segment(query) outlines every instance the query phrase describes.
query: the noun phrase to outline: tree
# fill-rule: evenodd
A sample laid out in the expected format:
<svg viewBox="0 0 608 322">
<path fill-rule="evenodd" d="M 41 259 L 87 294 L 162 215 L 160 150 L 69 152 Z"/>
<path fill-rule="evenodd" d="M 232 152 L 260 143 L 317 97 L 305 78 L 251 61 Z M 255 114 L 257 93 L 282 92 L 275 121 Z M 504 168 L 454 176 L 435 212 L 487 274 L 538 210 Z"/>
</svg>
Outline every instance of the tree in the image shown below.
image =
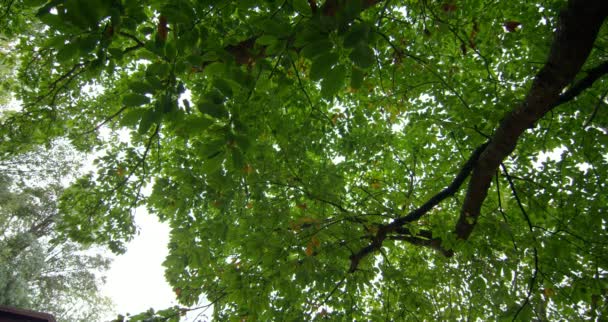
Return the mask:
<svg viewBox="0 0 608 322">
<path fill-rule="evenodd" d="M 21 155 L 17 160 L 0 160 L 0 304 L 32 309 L 53 313 L 59 321 L 90 321 L 99 320 L 112 309 L 110 299 L 100 295 L 101 274 L 109 268 L 110 260 L 104 256 L 93 253 L 85 246 L 66 240 L 55 229 L 57 222 L 62 219 L 57 207 L 57 202 L 62 190 L 51 174 L 66 174 L 74 171 L 65 168 L 69 163 L 67 158 L 69 154 L 64 153 L 61 145 L 55 144 L 56 151 L 49 155 L 62 157 L 63 161 L 50 160 L 41 148 L 34 154 Z M 64 168 L 49 169 L 50 164 L 57 166 L 59 162 Z M 34 179 L 41 186 L 32 186 Z M 41 174 L 46 176 L 46 183 L 41 178 Z M 29 185 L 24 183 L 24 178 L 28 179 Z"/>
<path fill-rule="evenodd" d="M 608 2 L 601 0 L 545 1 L 541 2 L 325 0 L 245 1 L 112 1 L 56 0 L 45 3 L 15 0 L 16 5 L 34 7 L 37 16 L 23 19 L 45 24 L 20 40 L 17 50 L 20 63 L 16 97 L 23 101 L 23 110 L 3 117 L 2 153 L 14 154 L 56 137 L 67 137 L 81 150 L 101 149 L 104 153 L 97 161 L 98 171 L 84 176 L 65 192 L 61 208 L 67 213 L 60 229 L 72 238 L 89 243 L 104 243 L 119 253 L 135 231 L 131 209 L 144 204 L 172 227 L 166 275 L 182 305 L 194 305 L 203 294 L 213 304 L 215 319 L 272 320 L 330 319 L 335 320 L 603 319 L 607 311 L 606 202 L 606 114 L 608 29 L 605 25 Z"/>
</svg>

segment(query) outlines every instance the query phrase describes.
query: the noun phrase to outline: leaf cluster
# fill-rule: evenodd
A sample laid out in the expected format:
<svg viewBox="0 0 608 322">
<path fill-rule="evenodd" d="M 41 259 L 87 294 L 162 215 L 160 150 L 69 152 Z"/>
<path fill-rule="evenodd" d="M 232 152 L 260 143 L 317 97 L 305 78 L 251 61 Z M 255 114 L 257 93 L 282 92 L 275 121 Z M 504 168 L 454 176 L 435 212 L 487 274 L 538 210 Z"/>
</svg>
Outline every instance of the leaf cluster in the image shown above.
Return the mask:
<svg viewBox="0 0 608 322">
<path fill-rule="evenodd" d="M 81 151 L 101 151 L 96 170 L 67 189 L 59 206 L 67 214 L 60 228 L 81 242 L 106 244 L 119 253 L 135 232 L 131 210 L 143 204 L 171 227 L 170 253 L 165 262 L 166 276 L 181 304 L 192 306 L 204 297 L 213 303 L 216 320 L 318 320 L 599 319 L 606 316 L 607 268 L 604 206 L 608 166 L 605 62 L 608 30 L 600 18 L 596 32 L 587 27 L 603 10 L 583 11 L 582 1 L 492 2 L 339 0 L 233 1 L 111 1 L 55 0 L 44 3 L 14 0 L 20 6 L 29 5 L 42 29 L 18 34 L 18 81 L 14 95 L 23 102 L 23 110 L 2 115 L 2 153 L 15 154 L 57 137 L 66 137 Z M 580 22 L 589 50 L 582 56 L 583 46 L 560 46 L 558 35 L 569 35 L 570 21 Z M 564 48 L 579 60 L 555 67 L 545 61 L 567 57 L 550 48 Z M 470 192 L 468 178 L 477 178 L 487 176 L 484 190 Z M 462 206 L 476 199 L 479 211 L 469 214 Z M 527 107 L 546 103 L 544 113 L 528 113 Z M 165 313 L 147 312 L 139 318 L 162 319 Z M 491 160 L 497 167 L 480 174 Z M 598 0 L 588 6 L 606 7 Z"/>
</svg>

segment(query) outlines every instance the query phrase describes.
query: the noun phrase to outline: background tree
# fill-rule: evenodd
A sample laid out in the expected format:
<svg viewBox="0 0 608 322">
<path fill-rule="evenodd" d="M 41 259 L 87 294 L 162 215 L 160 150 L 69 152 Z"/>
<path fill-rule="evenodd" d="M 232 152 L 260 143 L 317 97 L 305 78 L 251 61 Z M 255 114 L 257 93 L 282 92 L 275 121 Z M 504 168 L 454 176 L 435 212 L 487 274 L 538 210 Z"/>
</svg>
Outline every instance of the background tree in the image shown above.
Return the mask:
<svg viewBox="0 0 608 322">
<path fill-rule="evenodd" d="M 135 231 L 131 209 L 144 204 L 172 227 L 166 275 L 182 305 L 193 305 L 203 293 L 213 304 L 215 317 L 259 320 L 342 319 L 352 320 L 561 319 L 601 319 L 606 313 L 606 159 L 607 27 L 608 2 L 601 0 L 544 1 L 540 2 L 327 0 L 243 1 L 113 1 L 55 0 L 47 3 L 14 0 L 15 5 L 32 7 L 43 26 L 18 41 L 19 83 L 15 96 L 24 102 L 23 110 L 4 117 L 0 131 L 3 153 L 14 154 L 56 137 L 67 137 L 81 150 L 103 149 L 96 171 L 81 178 L 63 194 L 61 230 L 71 238 L 88 243 L 104 243 L 119 253 Z M 100 130 L 115 133 L 113 139 L 99 139 Z M 150 184 L 150 195 L 141 191 Z"/>
<path fill-rule="evenodd" d="M 100 294 L 101 274 L 109 268 L 110 260 L 99 254 L 95 254 L 87 247 L 64 239 L 56 232 L 55 228 L 61 217 L 56 206 L 62 189 L 54 175 L 73 173 L 74 168 L 67 168 L 69 161 L 65 145 L 55 144 L 53 153 L 45 155 L 42 149 L 14 159 L 0 161 L 0 304 L 32 309 L 52 313 L 60 321 L 98 321 L 112 309 L 111 301 Z M 49 160 L 49 156 L 60 157 L 56 160 Z"/>
</svg>

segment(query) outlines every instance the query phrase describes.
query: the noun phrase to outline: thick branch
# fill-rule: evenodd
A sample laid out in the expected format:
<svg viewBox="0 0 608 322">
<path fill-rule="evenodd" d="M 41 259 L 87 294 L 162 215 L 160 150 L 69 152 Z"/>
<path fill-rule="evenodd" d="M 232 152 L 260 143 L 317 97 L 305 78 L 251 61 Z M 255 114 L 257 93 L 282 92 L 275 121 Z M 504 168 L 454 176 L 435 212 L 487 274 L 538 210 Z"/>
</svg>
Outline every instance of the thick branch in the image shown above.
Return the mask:
<svg viewBox="0 0 608 322">
<path fill-rule="evenodd" d="M 574 80 L 590 53 L 599 29 L 608 13 L 608 1 L 600 0 L 587 1 L 581 0 L 572 0 L 560 15 L 558 27 L 547 62 L 537 75 L 529 92 L 523 102 L 504 118 L 490 142 L 477 148 L 450 185 L 430 199 L 420 207 L 407 215 L 396 219 L 388 225 L 380 226 L 371 243 L 350 257 L 351 263 L 350 272 L 354 272 L 363 258 L 381 247 L 384 240 L 388 238 L 408 241 L 416 245 L 429 246 L 440 251 L 447 256 L 451 256 L 453 252 L 441 248 L 440 240 L 436 239 L 402 235 L 396 236 L 388 234 L 402 232 L 404 224 L 416 221 L 443 200 L 457 192 L 472 170 L 472 174 L 463 206 L 455 231 L 459 238 L 466 239 L 470 236 L 480 212 L 481 206 L 486 197 L 492 179 L 501 162 L 513 151 L 520 136 L 546 113 L 555 107 L 571 100 L 594 83 L 598 79 L 608 73 L 608 61 L 588 71 L 587 75 L 562 94 L 563 89 Z"/>
<path fill-rule="evenodd" d="M 404 235 L 409 235 L 408 230 L 402 227 L 404 224 L 416 221 L 445 199 L 455 194 L 459 189 L 474 167 L 478 158 L 487 145 L 487 143 L 478 147 L 462 167 L 450 185 L 435 195 L 420 207 L 412 211 L 405 216 L 394 219 L 391 223 L 379 227 L 377 232 L 369 245 L 363 248 L 358 252 L 350 256 L 351 264 L 349 272 L 354 272 L 357 268 L 360 260 L 372 252 L 381 248 L 383 242 L 387 237 L 389 233 L 398 233 Z M 451 256 L 452 253 L 440 248 L 440 239 L 433 239 L 429 232 L 426 240 L 422 244 L 421 239 L 411 236 L 407 239 L 401 236 L 399 239 L 408 241 L 414 244 L 428 246 L 441 251 L 445 256 Z M 390 239 L 395 239 L 393 235 Z"/>
<path fill-rule="evenodd" d="M 427 230 L 421 230 L 414 234 L 408 229 L 404 227 L 397 228 L 394 232 L 400 235 L 390 235 L 386 238 L 393 240 L 401 240 L 406 241 L 414 245 L 421 246 L 429 247 L 441 253 L 446 257 L 450 257 L 453 255 L 453 251 L 449 249 L 442 247 L 442 240 L 439 238 L 433 238 L 431 231 Z"/>
<path fill-rule="evenodd" d="M 389 231 L 393 231 L 407 223 L 416 221 L 446 198 L 454 195 L 459 189 L 474 167 L 478 159 L 489 143 L 486 143 L 476 148 L 467 161 L 462 167 L 457 175 L 449 186 L 445 188 L 427 201 L 426 203 L 405 216 L 396 219 L 388 225 Z"/>
<path fill-rule="evenodd" d="M 557 103 L 554 107 L 565 103 L 573 99 L 577 96 L 583 91 L 592 86 L 595 81 L 608 73 L 608 61 L 607 61 L 587 71 L 586 76 L 577 82 L 574 86 L 570 87 L 567 91 L 560 95 L 559 99 Z"/>
<path fill-rule="evenodd" d="M 413 245 L 427 247 L 431 248 L 442 253 L 444 256 L 449 257 L 453 256 L 453 251 L 446 249 L 441 246 L 442 241 L 438 238 L 432 239 L 426 239 L 418 237 L 397 235 L 395 236 L 392 235 L 387 237 L 388 239 L 393 240 L 399 240 L 408 242 Z"/>
<path fill-rule="evenodd" d="M 487 195 L 491 181 L 501 162 L 514 150 L 518 140 L 525 130 L 531 127 L 550 110 L 569 97 L 560 96 L 563 89 L 574 80 L 590 53 L 598 32 L 608 13 L 608 1 L 602 0 L 571 0 L 565 9 L 561 12 L 558 25 L 547 62 L 535 77 L 531 88 L 523 102 L 504 118 L 478 162 L 473 171 L 459 219 L 456 225 L 455 232 L 460 239 L 467 239 L 470 235 L 480 214 L 481 207 Z M 581 85 L 580 90 L 590 86 L 590 83 Z M 604 74 L 598 73 L 599 77 Z"/>
</svg>

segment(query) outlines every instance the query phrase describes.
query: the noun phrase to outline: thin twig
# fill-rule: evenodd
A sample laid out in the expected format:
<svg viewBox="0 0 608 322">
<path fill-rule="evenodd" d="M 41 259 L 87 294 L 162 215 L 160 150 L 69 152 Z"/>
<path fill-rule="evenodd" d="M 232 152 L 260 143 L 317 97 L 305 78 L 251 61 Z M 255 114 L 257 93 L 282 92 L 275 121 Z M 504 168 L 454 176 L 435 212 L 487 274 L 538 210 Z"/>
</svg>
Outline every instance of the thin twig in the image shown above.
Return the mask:
<svg viewBox="0 0 608 322">
<path fill-rule="evenodd" d="M 301 79 L 299 75 L 299 72 L 296 66 L 294 61 L 291 58 L 290 60 L 291 64 L 294 69 L 295 74 L 298 80 L 299 85 L 302 91 L 305 95 L 311 107 L 311 109 L 314 109 L 314 106 L 310 97 L 305 89 Z"/>
<path fill-rule="evenodd" d="M 400 230 L 404 224 L 418 220 L 442 201 L 456 193 L 469 175 L 476 163 L 479 157 L 489 143 L 485 143 L 476 148 L 467 161 L 462 167 L 450 185 L 432 197 L 425 203 L 405 216 L 394 219 L 390 224 L 380 226 L 376 235 L 373 239 L 371 244 L 363 248 L 357 253 L 350 256 L 351 264 L 349 272 L 355 272 L 359 263 L 364 257 L 380 248 L 390 232 L 394 232 Z M 452 251 L 447 251 L 443 253 L 447 256 L 452 256 Z"/>
<path fill-rule="evenodd" d="M 601 96 L 598 101 L 592 113 L 588 119 L 583 125 L 583 129 L 587 128 L 591 123 L 597 114 L 598 111 L 601 105 L 604 104 L 604 100 L 608 94 L 608 88 Z"/>
<path fill-rule="evenodd" d="M 534 226 L 518 195 L 514 184 L 509 174 L 505 165 L 501 161 L 500 165 L 508 181 L 514 197 L 526 221 L 534 243 L 533 249 L 534 263 L 534 270 L 532 278 L 530 281 L 528 290 L 526 298 L 514 316 L 512 321 L 516 321 L 517 317 L 525 307 L 530 304 L 530 299 L 537 280 L 539 270 L 538 259 L 538 251 L 536 245 L 536 237 L 534 234 L 533 228 Z"/>
<path fill-rule="evenodd" d="M 502 216 L 505 222 L 505 224 L 509 225 L 509 223 L 505 213 L 504 212 L 502 205 L 500 191 L 499 175 L 496 175 L 496 186 L 497 196 L 498 202 L 499 212 Z M 519 251 L 517 246 L 512 232 L 510 230 L 510 234 L 514 248 L 515 251 Z"/>
<path fill-rule="evenodd" d="M 93 128 L 91 129 L 77 134 L 77 136 L 86 135 L 94 132 L 98 130 L 104 125 L 122 113 L 127 107 L 128 106 L 124 106 L 116 112 L 111 115 L 98 124 Z"/>
<path fill-rule="evenodd" d="M 346 277 L 346 274 L 335 286 L 326 297 L 322 303 L 318 306 L 320 307 L 326 304 L 328 301 L 333 295 L 344 281 L 345 281 Z"/>
</svg>

